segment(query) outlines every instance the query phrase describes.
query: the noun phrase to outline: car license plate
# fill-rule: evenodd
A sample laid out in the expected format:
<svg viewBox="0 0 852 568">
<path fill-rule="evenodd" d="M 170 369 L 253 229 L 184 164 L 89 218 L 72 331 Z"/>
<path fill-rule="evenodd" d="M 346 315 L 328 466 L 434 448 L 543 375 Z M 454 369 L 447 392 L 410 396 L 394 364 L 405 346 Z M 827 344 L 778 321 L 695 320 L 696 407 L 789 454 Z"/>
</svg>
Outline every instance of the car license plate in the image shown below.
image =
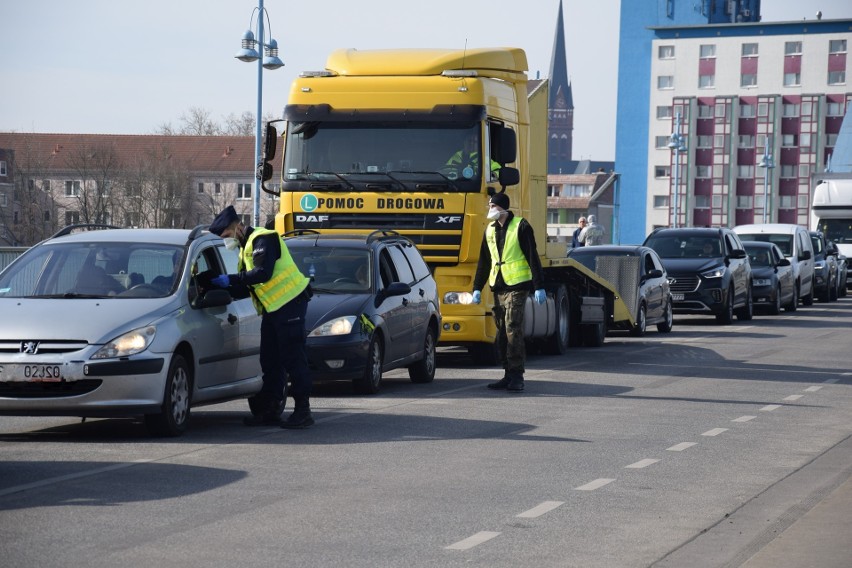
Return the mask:
<svg viewBox="0 0 852 568">
<path fill-rule="evenodd" d="M 50 364 L 0 364 L 0 381 L 7 382 L 61 382 L 64 380 L 62 372 L 62 365 Z"/>
<path fill-rule="evenodd" d="M 677 294 L 672 294 L 672 300 L 675 301 L 683 301 L 684 299 L 684 294 L 680 293 L 675 293 Z"/>
</svg>

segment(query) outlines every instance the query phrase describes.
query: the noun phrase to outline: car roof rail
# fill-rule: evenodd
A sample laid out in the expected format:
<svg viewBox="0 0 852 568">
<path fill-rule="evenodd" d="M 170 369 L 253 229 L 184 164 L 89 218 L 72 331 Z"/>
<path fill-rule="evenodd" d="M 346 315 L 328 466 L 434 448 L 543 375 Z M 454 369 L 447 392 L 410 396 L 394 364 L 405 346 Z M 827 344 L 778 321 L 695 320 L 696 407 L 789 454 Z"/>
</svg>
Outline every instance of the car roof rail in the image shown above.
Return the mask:
<svg viewBox="0 0 852 568">
<path fill-rule="evenodd" d="M 282 238 L 298 236 L 309 235 L 321 235 L 320 231 L 312 229 L 296 229 L 289 231 L 285 232 L 282 236 Z"/>
<path fill-rule="evenodd" d="M 375 240 L 381 239 L 387 237 L 403 237 L 397 231 L 386 229 L 382 229 L 373 231 L 367 235 L 366 240 L 367 243 L 371 243 Z"/>
<path fill-rule="evenodd" d="M 85 223 L 81 224 L 74 224 L 65 226 L 49 238 L 55 238 L 71 234 L 75 230 L 93 230 L 116 229 L 121 229 L 121 227 L 100 223 Z"/>
<path fill-rule="evenodd" d="M 198 238 L 205 231 L 209 230 L 209 224 L 201 224 L 203 225 L 198 225 L 193 228 L 187 238 L 187 244 L 188 244 Z"/>
</svg>

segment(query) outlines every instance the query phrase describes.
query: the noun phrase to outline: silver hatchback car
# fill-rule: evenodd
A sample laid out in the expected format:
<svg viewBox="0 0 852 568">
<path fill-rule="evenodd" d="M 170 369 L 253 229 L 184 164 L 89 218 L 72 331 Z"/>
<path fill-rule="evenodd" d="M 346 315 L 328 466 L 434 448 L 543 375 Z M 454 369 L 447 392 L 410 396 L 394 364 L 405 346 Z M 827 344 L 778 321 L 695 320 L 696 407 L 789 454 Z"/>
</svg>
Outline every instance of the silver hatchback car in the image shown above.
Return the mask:
<svg viewBox="0 0 852 568">
<path fill-rule="evenodd" d="M 0 415 L 42 415 L 96 417 L 143 416 L 152 434 L 174 436 L 186 431 L 192 406 L 251 396 L 261 387 L 259 362 L 260 322 L 250 299 L 232 300 L 226 291 L 208 285 L 212 275 L 236 272 L 237 254 L 224 248 L 223 240 L 199 227 L 192 230 L 102 228 L 71 226 L 26 251 L 0 274 Z"/>
</svg>

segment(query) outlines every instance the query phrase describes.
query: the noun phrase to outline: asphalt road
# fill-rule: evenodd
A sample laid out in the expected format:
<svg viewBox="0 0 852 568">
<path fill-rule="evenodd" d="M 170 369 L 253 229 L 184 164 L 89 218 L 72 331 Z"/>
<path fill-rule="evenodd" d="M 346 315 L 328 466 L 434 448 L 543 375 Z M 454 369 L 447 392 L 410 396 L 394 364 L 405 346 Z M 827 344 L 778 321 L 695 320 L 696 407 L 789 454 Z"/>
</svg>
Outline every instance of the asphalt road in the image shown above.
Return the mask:
<svg viewBox="0 0 852 568">
<path fill-rule="evenodd" d="M 616 333 L 600 348 L 577 348 L 562 357 L 530 355 L 524 394 L 495 393 L 483 388 L 502 371 L 473 367 L 458 350 L 441 349 L 437 379 L 430 385 L 411 384 L 404 372 L 388 373 L 381 395 L 356 397 L 345 384 L 317 385 L 312 403 L 318 424 L 306 431 L 243 427 L 244 401 L 194 409 L 189 434 L 177 439 L 150 439 L 140 421 L 0 417 L 0 565 L 20 567 L 278 566 L 393 567 L 475 566 L 492 567 L 736 567 L 768 553 L 781 536 L 851 478 L 852 469 L 852 375 L 848 362 L 852 297 L 778 316 L 718 327 L 712 319 L 677 317 L 671 335 L 650 331 L 644 339 Z"/>
</svg>

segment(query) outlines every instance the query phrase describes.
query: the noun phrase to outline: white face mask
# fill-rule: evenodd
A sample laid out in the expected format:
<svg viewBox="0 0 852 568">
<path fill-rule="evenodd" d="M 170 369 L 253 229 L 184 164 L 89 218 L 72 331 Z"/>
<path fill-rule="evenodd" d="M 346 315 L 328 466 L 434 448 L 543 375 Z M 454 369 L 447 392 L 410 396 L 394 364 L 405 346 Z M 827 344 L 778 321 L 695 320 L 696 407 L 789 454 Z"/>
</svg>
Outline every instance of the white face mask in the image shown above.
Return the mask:
<svg viewBox="0 0 852 568">
<path fill-rule="evenodd" d="M 223 240 L 226 248 L 230 250 L 235 250 L 239 248 L 239 243 L 237 239 L 235 238 L 224 238 Z"/>
<path fill-rule="evenodd" d="M 496 208 L 491 208 L 488 213 L 487 215 L 487 219 L 491 220 L 495 220 L 499 219 L 502 214 L 504 212 Z"/>
</svg>

